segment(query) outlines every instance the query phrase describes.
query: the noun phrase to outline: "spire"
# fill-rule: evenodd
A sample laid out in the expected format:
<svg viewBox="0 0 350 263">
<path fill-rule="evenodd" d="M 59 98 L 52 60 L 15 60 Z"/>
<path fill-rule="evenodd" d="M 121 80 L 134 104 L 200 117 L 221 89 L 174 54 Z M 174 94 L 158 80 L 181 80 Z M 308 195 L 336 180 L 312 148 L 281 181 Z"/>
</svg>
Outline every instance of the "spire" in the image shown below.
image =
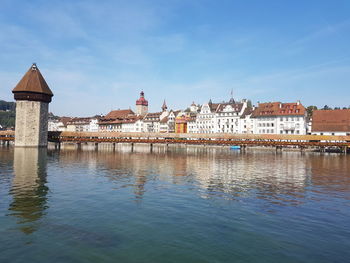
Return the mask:
<svg viewBox="0 0 350 263">
<path fill-rule="evenodd" d="M 163 112 L 167 110 L 167 107 L 165 99 L 164 100 L 162 107 Z"/>
<path fill-rule="evenodd" d="M 229 101 L 230 104 L 234 104 L 235 102 L 234 98 L 233 97 L 233 89 L 231 89 L 231 97 Z"/>
<path fill-rule="evenodd" d="M 38 101 L 51 102 L 51 97 L 52 99 L 53 94 L 37 66 L 35 62 L 32 65 L 12 91 L 16 100 L 31 100 Z"/>
<path fill-rule="evenodd" d="M 212 104 L 212 100 L 210 99 L 208 103 L 210 106 Z"/>
</svg>

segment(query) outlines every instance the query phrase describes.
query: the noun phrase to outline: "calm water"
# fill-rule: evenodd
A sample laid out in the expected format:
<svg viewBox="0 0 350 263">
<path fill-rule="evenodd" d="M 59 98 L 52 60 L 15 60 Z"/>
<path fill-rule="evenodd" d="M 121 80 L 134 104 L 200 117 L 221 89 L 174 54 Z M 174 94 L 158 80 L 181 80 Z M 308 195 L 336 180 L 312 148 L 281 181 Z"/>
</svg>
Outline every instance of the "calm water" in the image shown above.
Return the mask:
<svg viewBox="0 0 350 263">
<path fill-rule="evenodd" d="M 132 153 L 128 147 L 120 148 L 115 152 L 107 149 L 96 152 L 92 150 L 78 151 L 71 149 L 41 151 L 30 149 L 17 149 L 0 147 L 0 262 L 215 262 L 350 262 L 350 156 L 331 154 L 302 154 L 295 152 L 277 154 L 265 151 L 249 151 L 243 154 L 223 148 L 183 148 L 166 151 L 162 148 L 157 148 L 150 154 L 147 148 L 138 148 Z"/>
</svg>

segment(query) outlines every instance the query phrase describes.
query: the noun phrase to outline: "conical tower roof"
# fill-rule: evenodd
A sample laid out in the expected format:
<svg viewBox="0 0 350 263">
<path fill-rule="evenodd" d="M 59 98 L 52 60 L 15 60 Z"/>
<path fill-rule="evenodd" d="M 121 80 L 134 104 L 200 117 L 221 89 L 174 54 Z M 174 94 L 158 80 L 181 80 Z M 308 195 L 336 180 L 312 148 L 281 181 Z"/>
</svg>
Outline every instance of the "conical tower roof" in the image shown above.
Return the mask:
<svg viewBox="0 0 350 263">
<path fill-rule="evenodd" d="M 12 91 L 15 95 L 15 100 L 28 100 L 45 101 L 50 102 L 53 94 L 39 70 L 35 63 L 34 63 L 22 78 L 16 86 Z"/>
</svg>

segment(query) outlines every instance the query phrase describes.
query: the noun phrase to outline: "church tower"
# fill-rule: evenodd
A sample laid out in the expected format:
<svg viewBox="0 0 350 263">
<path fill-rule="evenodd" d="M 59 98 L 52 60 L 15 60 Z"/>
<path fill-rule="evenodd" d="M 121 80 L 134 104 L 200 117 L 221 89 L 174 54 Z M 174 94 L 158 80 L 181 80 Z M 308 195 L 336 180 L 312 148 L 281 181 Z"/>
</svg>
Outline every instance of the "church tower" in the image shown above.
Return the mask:
<svg viewBox="0 0 350 263">
<path fill-rule="evenodd" d="M 48 105 L 51 101 L 53 94 L 35 63 L 34 63 L 12 91 L 14 95 L 14 99 L 16 100 L 16 116 L 15 139 L 15 146 L 22 147 L 47 147 L 48 123 Z"/>
<path fill-rule="evenodd" d="M 167 106 L 165 100 L 164 101 L 162 107 L 162 112 L 168 111 L 167 110 Z"/>
<path fill-rule="evenodd" d="M 148 102 L 144 97 L 144 92 L 142 91 L 141 90 L 140 97 L 136 102 L 136 114 L 139 115 L 143 116 L 147 114 L 148 112 Z"/>
</svg>

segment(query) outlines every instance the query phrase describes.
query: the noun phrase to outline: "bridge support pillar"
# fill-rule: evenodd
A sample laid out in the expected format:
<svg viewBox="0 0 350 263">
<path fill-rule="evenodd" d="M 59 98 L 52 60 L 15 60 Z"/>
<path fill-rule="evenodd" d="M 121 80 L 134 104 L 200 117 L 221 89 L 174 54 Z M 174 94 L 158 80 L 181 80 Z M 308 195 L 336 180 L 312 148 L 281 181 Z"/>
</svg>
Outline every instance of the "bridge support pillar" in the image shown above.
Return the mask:
<svg viewBox="0 0 350 263">
<path fill-rule="evenodd" d="M 153 143 L 151 143 L 150 146 L 150 151 L 153 152 Z"/>
<path fill-rule="evenodd" d="M 113 152 L 114 150 L 115 152 L 116 147 L 116 143 L 112 143 Z"/>
<path fill-rule="evenodd" d="M 6 146 L 9 147 L 10 143 L 9 139 L 7 142 L 6 140 Z"/>
<path fill-rule="evenodd" d="M 282 146 L 276 146 L 276 154 L 278 152 L 282 152 Z"/>
<path fill-rule="evenodd" d="M 246 152 L 246 145 L 241 145 L 240 149 L 242 153 L 243 152 Z"/>
<path fill-rule="evenodd" d="M 345 147 L 342 147 L 341 151 L 342 149 L 342 153 L 347 154 L 347 146 L 343 146 Z"/>
<path fill-rule="evenodd" d="M 131 143 L 131 152 L 134 152 L 134 143 Z"/>
<path fill-rule="evenodd" d="M 95 143 L 94 146 L 94 150 L 97 151 L 98 149 L 98 143 Z"/>
<path fill-rule="evenodd" d="M 81 150 L 81 143 L 77 143 L 77 149 L 80 150 Z"/>
<path fill-rule="evenodd" d="M 61 143 L 59 142 L 57 143 L 55 143 L 55 147 L 56 151 L 58 149 L 59 151 L 61 147 Z"/>
</svg>

